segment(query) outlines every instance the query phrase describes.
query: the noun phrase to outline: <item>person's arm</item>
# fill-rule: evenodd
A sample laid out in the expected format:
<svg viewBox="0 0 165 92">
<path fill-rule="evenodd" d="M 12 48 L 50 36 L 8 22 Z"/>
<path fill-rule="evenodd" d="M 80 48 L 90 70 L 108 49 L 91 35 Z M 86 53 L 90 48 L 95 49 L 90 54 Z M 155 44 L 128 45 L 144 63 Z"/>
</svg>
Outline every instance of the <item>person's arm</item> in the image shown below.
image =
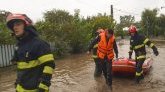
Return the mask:
<svg viewBox="0 0 165 92">
<path fill-rule="evenodd" d="M 16 63 L 18 60 L 17 54 L 17 50 L 14 50 L 14 53 L 11 60 L 9 60 L 13 63 L 11 64 L 16 64 Z"/>
<path fill-rule="evenodd" d="M 132 39 L 130 39 L 130 46 L 129 50 L 130 48 L 129 53 L 129 59 L 133 58 L 132 57 L 133 50 L 133 46 Z"/>
<path fill-rule="evenodd" d="M 118 48 L 116 42 L 116 40 L 114 40 L 114 44 L 113 44 L 115 55 L 116 53 L 116 58 L 118 58 Z"/>
<path fill-rule="evenodd" d="M 42 76 L 40 82 L 40 83 L 38 87 L 39 88 L 39 92 L 43 92 L 47 91 L 45 92 L 49 91 L 49 86 L 51 85 L 51 81 L 50 81 L 52 77 L 53 72 L 55 67 L 54 57 L 52 53 L 51 52 L 49 44 L 48 44 L 45 42 L 43 42 L 40 46 L 38 50 L 38 59 L 40 62 L 41 66 L 43 66 Z"/>
<path fill-rule="evenodd" d="M 148 46 L 152 48 L 155 55 L 157 56 L 159 53 L 156 47 L 149 39 L 144 36 L 143 39 L 143 43 Z"/>
<path fill-rule="evenodd" d="M 97 44 L 100 40 L 100 36 L 95 37 L 97 38 L 92 39 L 88 47 L 88 48 L 89 53 L 93 48 L 95 44 Z"/>
</svg>

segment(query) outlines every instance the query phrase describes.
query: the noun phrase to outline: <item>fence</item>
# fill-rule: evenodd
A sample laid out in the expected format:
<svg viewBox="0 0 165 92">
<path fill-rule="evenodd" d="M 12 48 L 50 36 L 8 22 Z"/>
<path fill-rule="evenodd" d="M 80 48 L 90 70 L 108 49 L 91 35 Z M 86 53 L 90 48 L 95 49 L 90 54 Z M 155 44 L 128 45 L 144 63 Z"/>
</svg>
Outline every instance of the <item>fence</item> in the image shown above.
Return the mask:
<svg viewBox="0 0 165 92">
<path fill-rule="evenodd" d="M 0 67 L 5 67 L 11 65 L 11 62 L 10 61 L 13 55 L 14 51 L 15 45 L 0 45 Z"/>
<path fill-rule="evenodd" d="M 14 51 L 15 45 L 0 45 L 0 68 L 3 67 L 4 67 L 12 65 L 13 64 L 9 61 L 11 60 L 14 53 Z M 55 49 L 55 43 L 53 43 L 49 42 L 51 50 L 54 51 L 55 51 L 56 47 Z"/>
</svg>

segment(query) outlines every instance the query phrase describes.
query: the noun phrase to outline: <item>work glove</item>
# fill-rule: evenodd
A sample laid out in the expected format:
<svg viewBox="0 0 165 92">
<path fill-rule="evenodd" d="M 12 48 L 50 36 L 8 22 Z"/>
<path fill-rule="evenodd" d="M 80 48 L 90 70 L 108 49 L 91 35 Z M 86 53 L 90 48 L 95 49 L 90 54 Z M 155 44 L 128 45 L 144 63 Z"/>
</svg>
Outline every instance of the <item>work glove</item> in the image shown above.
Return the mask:
<svg viewBox="0 0 165 92">
<path fill-rule="evenodd" d="M 118 58 L 118 54 L 116 54 L 116 60 Z"/>
<path fill-rule="evenodd" d="M 154 52 L 155 56 L 158 56 L 159 54 L 159 53 L 156 49 Z"/>
<path fill-rule="evenodd" d="M 127 52 L 129 53 L 129 59 L 132 59 L 132 52 L 131 51 Z"/>
<path fill-rule="evenodd" d="M 154 50 L 153 51 L 156 57 L 157 55 L 158 57 L 159 53 L 156 47 L 152 49 Z"/>
</svg>

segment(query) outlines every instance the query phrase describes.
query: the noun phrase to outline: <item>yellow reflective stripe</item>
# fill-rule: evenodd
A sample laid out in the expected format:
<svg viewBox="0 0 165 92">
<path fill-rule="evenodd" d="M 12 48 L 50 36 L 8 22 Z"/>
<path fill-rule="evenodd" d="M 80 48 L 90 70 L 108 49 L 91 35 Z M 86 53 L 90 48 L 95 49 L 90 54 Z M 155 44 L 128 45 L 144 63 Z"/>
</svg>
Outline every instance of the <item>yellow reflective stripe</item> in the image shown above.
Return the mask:
<svg viewBox="0 0 165 92">
<path fill-rule="evenodd" d="M 97 48 L 98 46 L 98 44 L 95 44 L 93 48 Z"/>
<path fill-rule="evenodd" d="M 40 64 L 42 64 L 49 61 L 53 61 L 54 59 L 53 54 L 46 54 L 48 55 L 44 55 L 38 58 L 38 59 L 40 62 Z"/>
<path fill-rule="evenodd" d="M 143 47 L 144 46 L 146 45 L 142 44 L 140 45 L 138 45 L 134 47 L 134 49 L 138 49 Z"/>
<path fill-rule="evenodd" d="M 31 90 L 27 90 L 22 87 L 21 85 L 17 84 L 16 89 L 17 92 L 38 92 L 38 89 Z"/>
<path fill-rule="evenodd" d="M 143 43 L 146 44 L 149 40 L 150 39 L 146 38 Z"/>
<path fill-rule="evenodd" d="M 136 72 L 136 76 L 141 76 L 143 73 L 143 71 L 139 72 L 141 73 Z"/>
<path fill-rule="evenodd" d="M 98 58 L 98 56 L 96 55 L 92 55 L 93 58 Z"/>
<path fill-rule="evenodd" d="M 140 76 L 142 74 L 137 72 L 136 71 L 136 76 Z"/>
<path fill-rule="evenodd" d="M 154 45 L 152 42 L 150 45 L 151 49 Z"/>
<path fill-rule="evenodd" d="M 42 83 L 40 83 L 39 86 L 39 88 L 45 89 L 47 92 L 49 89 L 49 87 Z"/>
<path fill-rule="evenodd" d="M 19 69 L 23 69 L 35 67 L 39 65 L 39 61 L 37 60 L 31 60 L 33 61 L 24 62 L 26 61 L 21 61 L 17 62 L 17 68 Z"/>
<path fill-rule="evenodd" d="M 55 70 L 51 67 L 47 66 L 45 66 L 43 72 L 44 73 L 53 74 L 53 70 Z"/>
<path fill-rule="evenodd" d="M 142 56 L 138 56 L 137 59 L 145 59 L 147 57 L 144 55 L 140 55 Z"/>
</svg>

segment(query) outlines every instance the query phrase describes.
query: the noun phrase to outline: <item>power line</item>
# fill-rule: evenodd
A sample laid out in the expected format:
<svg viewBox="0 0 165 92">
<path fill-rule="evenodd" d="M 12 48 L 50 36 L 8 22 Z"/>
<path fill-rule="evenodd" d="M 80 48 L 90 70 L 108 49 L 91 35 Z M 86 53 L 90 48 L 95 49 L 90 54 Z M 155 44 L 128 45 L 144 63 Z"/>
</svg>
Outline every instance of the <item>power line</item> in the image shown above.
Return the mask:
<svg viewBox="0 0 165 92">
<path fill-rule="evenodd" d="M 125 13 L 132 15 L 136 15 L 139 16 L 140 14 L 135 13 L 126 11 L 124 10 L 119 9 L 115 8 L 114 9 L 114 10 Z"/>
<path fill-rule="evenodd" d="M 97 10 L 97 11 L 102 12 L 104 12 L 100 9 L 99 9 L 92 5 L 83 1 L 79 0 L 77 1 L 81 3 L 80 4 L 90 7 Z"/>
</svg>

